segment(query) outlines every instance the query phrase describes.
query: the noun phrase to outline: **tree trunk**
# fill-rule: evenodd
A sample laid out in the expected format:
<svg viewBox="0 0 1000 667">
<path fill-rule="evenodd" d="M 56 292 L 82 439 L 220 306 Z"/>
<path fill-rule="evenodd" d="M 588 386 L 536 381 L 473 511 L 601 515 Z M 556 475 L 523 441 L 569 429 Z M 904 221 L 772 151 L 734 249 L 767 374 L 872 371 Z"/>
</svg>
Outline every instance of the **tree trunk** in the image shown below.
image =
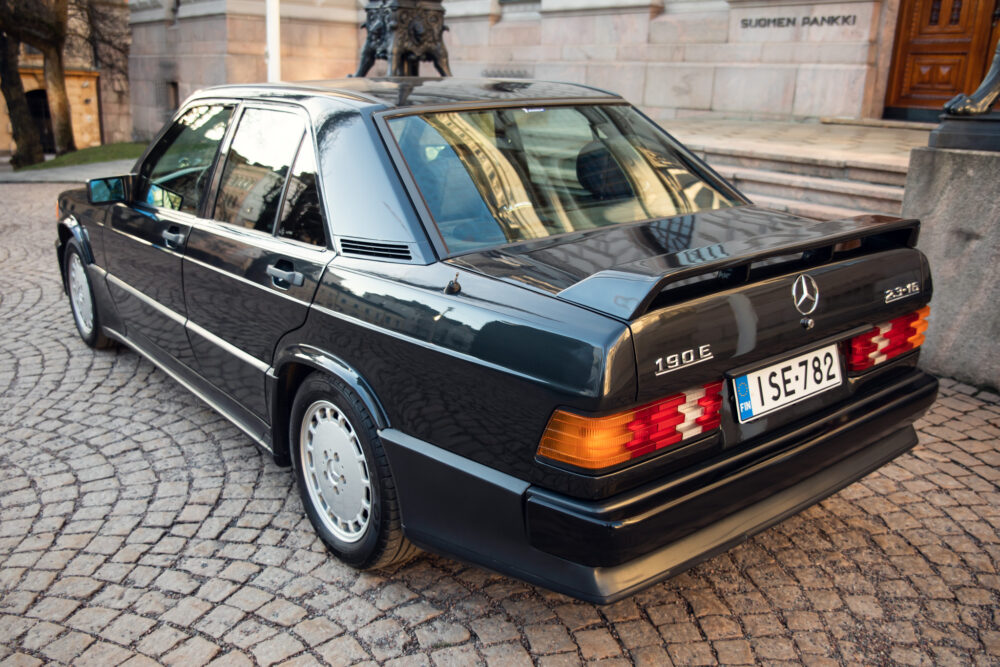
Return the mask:
<svg viewBox="0 0 1000 667">
<path fill-rule="evenodd" d="M 16 168 L 42 162 L 44 157 L 38 129 L 30 111 L 18 68 L 19 52 L 19 42 L 0 33 L 0 88 L 8 109 L 15 149 L 11 159 L 11 166 Z"/>
<path fill-rule="evenodd" d="M 65 79 L 62 48 L 50 46 L 42 50 L 44 58 L 44 75 L 49 106 L 52 119 L 53 132 L 57 155 L 59 155 L 76 150 L 71 121 L 69 101 L 65 85 Z"/>
</svg>

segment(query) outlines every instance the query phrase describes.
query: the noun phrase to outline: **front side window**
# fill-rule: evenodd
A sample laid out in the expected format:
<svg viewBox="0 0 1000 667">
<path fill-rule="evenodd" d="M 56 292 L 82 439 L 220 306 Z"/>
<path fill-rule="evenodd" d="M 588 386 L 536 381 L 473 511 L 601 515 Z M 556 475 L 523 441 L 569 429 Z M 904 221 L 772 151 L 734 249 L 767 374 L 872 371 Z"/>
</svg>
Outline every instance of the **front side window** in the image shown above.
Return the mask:
<svg viewBox="0 0 1000 667">
<path fill-rule="evenodd" d="M 168 130 L 141 168 L 142 184 L 138 199 L 148 205 L 197 214 L 208 185 L 212 165 L 234 109 L 233 105 L 207 105 L 194 107 L 185 112 Z"/>
<path fill-rule="evenodd" d="M 268 233 L 273 232 L 286 177 L 305 130 L 305 122 L 294 113 L 265 109 L 249 108 L 242 114 L 229 150 L 216 201 L 214 218 L 219 221 Z"/>
<path fill-rule="evenodd" d="M 391 118 L 387 123 L 450 254 L 599 227 L 675 216 L 736 205 L 738 201 L 699 175 L 657 127 L 627 105 L 582 105 L 578 106 L 526 107 L 429 113 Z"/>
</svg>

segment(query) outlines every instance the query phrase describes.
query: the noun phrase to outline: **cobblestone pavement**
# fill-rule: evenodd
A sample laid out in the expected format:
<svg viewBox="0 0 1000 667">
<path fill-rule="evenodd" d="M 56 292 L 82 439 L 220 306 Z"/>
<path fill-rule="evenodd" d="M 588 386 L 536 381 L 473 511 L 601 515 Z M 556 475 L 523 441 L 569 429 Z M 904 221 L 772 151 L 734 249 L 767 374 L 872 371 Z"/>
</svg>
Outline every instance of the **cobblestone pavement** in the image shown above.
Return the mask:
<svg viewBox="0 0 1000 667">
<path fill-rule="evenodd" d="M 78 340 L 57 275 L 52 249 L 54 185 L 0 185 L 0 320 L 5 326 L 0 360 L 0 666 L 57 662 L 85 664 L 299 664 L 374 661 L 395 664 L 570 664 L 594 660 L 657 665 L 766 662 L 995 664 L 1000 661 L 1000 446 L 1000 397 L 946 381 L 939 401 L 920 426 L 918 448 L 823 503 L 673 580 L 609 607 L 587 605 L 450 559 L 426 555 L 392 571 L 360 575 L 326 556 L 304 517 L 287 470 L 276 467 L 240 432 L 132 351 L 93 352 Z"/>
</svg>

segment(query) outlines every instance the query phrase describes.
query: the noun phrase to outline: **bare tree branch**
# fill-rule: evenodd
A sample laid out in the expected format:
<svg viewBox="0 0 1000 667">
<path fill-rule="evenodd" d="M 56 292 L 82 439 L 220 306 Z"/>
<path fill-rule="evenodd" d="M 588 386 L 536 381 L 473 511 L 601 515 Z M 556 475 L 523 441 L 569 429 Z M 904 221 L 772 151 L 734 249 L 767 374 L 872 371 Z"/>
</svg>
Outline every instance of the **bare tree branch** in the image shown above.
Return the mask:
<svg viewBox="0 0 1000 667">
<path fill-rule="evenodd" d="M 85 45 L 89 58 L 95 67 L 121 80 L 128 79 L 128 59 L 131 37 L 128 21 L 127 5 L 120 1 L 108 0 L 69 0 L 69 41 L 81 45 Z"/>
</svg>

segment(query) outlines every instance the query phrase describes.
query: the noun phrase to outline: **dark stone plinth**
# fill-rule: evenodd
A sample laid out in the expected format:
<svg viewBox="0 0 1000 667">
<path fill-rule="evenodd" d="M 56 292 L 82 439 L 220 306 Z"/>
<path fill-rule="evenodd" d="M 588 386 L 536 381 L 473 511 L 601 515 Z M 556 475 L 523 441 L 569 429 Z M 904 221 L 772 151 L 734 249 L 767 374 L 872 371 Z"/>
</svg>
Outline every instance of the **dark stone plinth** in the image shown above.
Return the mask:
<svg viewBox="0 0 1000 667">
<path fill-rule="evenodd" d="M 1000 112 L 993 113 L 964 116 L 946 114 L 941 116 L 941 124 L 931 132 L 928 145 L 933 148 L 990 151 L 1000 151 Z"/>
</svg>

